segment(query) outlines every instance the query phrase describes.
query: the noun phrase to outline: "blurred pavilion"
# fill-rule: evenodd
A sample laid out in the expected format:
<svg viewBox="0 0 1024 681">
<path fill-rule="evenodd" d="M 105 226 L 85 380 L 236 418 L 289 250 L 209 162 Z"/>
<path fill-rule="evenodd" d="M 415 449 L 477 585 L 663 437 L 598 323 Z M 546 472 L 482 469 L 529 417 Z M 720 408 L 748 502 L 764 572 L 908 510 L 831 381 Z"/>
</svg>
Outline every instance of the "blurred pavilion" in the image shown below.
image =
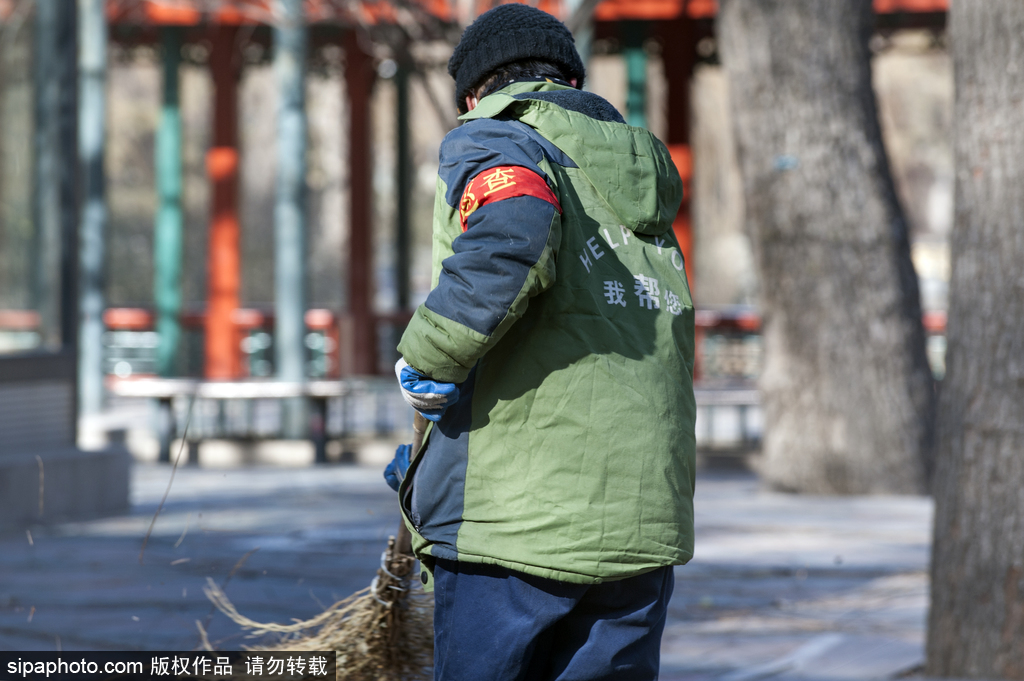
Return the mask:
<svg viewBox="0 0 1024 681">
<path fill-rule="evenodd" d="M 0 238 L 9 271 L 0 273 L 0 287 L 23 286 L 25 293 L 0 299 L 0 378 L 0 484 L 30 490 L 51 450 L 56 471 L 86 461 L 75 457 L 76 413 L 99 413 L 105 400 L 104 335 L 111 328 L 155 331 L 155 375 L 173 376 L 185 322 L 202 328 L 204 379 L 237 380 L 247 376 L 243 347 L 251 329 L 272 323 L 275 378 L 298 383 L 307 379 L 307 335 L 314 330 L 338 348 L 327 378 L 377 374 L 382 363 L 377 356 L 387 329 L 400 328 L 410 313 L 410 245 L 409 81 L 419 77 L 440 117 L 451 116 L 446 94 L 433 92 L 424 74 L 423 45 L 436 44 L 443 53 L 456 43 L 463 27 L 495 3 L 479 0 L 77 0 L 0 0 L 0 46 L 22 45 L 29 56 L 3 78 L 31 83 L 31 97 L 0 102 L 0 117 L 19 107 L 31 125 L 23 136 L 9 135 L 5 143 L 26 150 L 32 178 L 13 166 L 19 154 L 7 154 L 0 184 Z M 108 310 L 104 297 L 107 221 L 103 151 L 118 125 L 107 126 L 104 110 L 110 45 L 158 45 L 162 72 L 162 103 L 154 163 L 158 206 L 154 220 L 154 288 L 152 309 Z M 665 139 L 689 192 L 693 170 L 690 149 L 690 80 L 703 48 L 714 35 L 715 0 L 538 0 L 537 6 L 563 19 L 574 31 L 585 58 L 594 40 L 614 40 L 625 66 L 625 116 L 631 125 L 647 124 L 647 40 L 659 40 L 667 90 Z M 304 298 L 306 226 L 305 206 L 306 118 L 303 88 L 310 58 L 325 44 L 343 52 L 346 105 L 348 189 L 347 303 L 343 309 L 310 311 Z M 274 211 L 275 307 L 271 315 L 241 308 L 241 279 L 239 181 L 239 80 L 245 66 L 244 51 L 250 44 L 270 48 L 277 78 L 277 179 Z M 183 311 L 181 287 L 183 244 L 180 71 L 183 52 L 203 59 L 214 84 L 211 144 L 205 156 L 212 201 L 208 223 L 207 304 L 199 313 Z M 396 256 L 398 313 L 376 314 L 373 306 L 371 140 L 370 99 L 385 59 L 393 63 L 396 92 Z M 874 0 L 881 26 L 942 28 L 948 0 Z M 0 505 L 0 519 L 48 517 L 28 493 L 18 508 Z M 688 197 L 674 227 L 690 266 L 693 241 Z M 122 502 L 78 504 L 99 513 Z M 119 481 L 121 473 L 107 471 L 99 477 Z M 59 471 L 46 478 L 58 486 Z"/>
</svg>

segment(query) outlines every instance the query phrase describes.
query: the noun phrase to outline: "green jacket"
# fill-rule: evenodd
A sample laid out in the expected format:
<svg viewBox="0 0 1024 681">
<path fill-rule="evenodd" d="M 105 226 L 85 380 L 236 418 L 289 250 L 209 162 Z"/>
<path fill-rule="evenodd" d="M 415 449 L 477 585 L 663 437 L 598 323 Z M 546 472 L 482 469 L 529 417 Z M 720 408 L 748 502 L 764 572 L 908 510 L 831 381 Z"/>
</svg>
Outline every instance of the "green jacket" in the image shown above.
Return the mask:
<svg viewBox="0 0 1024 681">
<path fill-rule="evenodd" d="M 597 583 L 689 561 L 693 550 L 694 427 L 695 407 L 693 392 L 694 315 L 682 257 L 671 227 L 682 197 L 681 181 L 666 149 L 648 130 L 627 126 L 613 107 L 598 96 L 550 83 L 519 82 L 485 98 L 443 142 L 434 219 L 432 292 L 415 313 L 398 347 L 408 364 L 437 380 L 460 383 L 461 397 L 430 430 L 399 491 L 418 557 L 429 567 L 434 557 L 499 565 L 542 577 L 577 583 Z"/>
</svg>

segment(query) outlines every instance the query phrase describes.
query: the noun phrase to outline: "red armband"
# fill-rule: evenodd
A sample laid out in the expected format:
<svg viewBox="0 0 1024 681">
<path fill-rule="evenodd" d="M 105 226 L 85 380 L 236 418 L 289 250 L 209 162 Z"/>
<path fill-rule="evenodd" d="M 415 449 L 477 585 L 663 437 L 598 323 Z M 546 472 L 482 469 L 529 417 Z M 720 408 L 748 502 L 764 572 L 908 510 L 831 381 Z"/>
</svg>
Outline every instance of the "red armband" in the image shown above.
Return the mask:
<svg viewBox="0 0 1024 681">
<path fill-rule="evenodd" d="M 519 196 L 532 196 L 551 203 L 561 213 L 560 203 L 554 193 L 541 176 L 528 168 L 517 166 L 501 166 L 483 171 L 474 177 L 465 188 L 459 206 L 460 221 L 463 233 L 467 230 L 469 216 L 480 207 L 489 203 Z"/>
</svg>

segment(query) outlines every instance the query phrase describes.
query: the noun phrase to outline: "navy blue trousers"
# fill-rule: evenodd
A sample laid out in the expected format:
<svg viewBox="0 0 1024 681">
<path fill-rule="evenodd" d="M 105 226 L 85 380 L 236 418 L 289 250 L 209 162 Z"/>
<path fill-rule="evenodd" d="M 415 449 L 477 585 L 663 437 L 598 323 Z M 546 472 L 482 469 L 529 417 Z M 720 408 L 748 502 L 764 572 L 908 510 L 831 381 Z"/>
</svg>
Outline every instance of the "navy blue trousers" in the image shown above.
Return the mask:
<svg viewBox="0 0 1024 681">
<path fill-rule="evenodd" d="M 434 573 L 435 605 L 435 681 L 652 681 L 658 677 L 660 644 L 674 582 L 672 567 L 665 567 L 635 577 L 593 585 L 580 585 L 540 578 L 495 566 L 437 559 Z"/>
</svg>

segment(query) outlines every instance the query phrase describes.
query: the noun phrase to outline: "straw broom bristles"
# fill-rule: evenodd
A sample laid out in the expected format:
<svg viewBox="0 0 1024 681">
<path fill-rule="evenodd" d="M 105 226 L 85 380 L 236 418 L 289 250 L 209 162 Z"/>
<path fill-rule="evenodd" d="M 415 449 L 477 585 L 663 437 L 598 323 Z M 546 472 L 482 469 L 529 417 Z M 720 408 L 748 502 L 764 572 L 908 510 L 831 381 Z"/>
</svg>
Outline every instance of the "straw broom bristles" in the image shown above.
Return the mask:
<svg viewBox="0 0 1024 681">
<path fill-rule="evenodd" d="M 399 528 L 398 537 L 391 537 L 374 580 L 370 586 L 334 604 L 313 618 L 287 625 L 257 622 L 240 614 L 212 579 L 203 591 L 219 610 L 250 633 L 250 637 L 274 635 L 279 637 L 276 643 L 250 649 L 272 651 L 337 651 L 337 681 L 425 681 L 432 678 L 433 652 L 433 597 L 409 579 L 415 559 L 411 550 L 411 536 L 403 521 Z M 426 426 L 426 419 L 415 413 L 413 451 L 418 453 Z"/>
<path fill-rule="evenodd" d="M 253 650 L 278 651 L 316 651 L 333 650 L 337 652 L 337 680 L 342 681 L 413 681 L 432 678 L 433 650 L 433 597 L 404 579 L 397 579 L 382 567 L 372 585 L 334 604 L 314 618 L 289 624 L 265 623 L 257 622 L 239 613 L 220 588 L 210 579 L 204 592 L 222 613 L 250 632 L 250 637 L 277 636 L 277 642 L 248 648 Z M 393 550 L 395 539 L 389 540 L 389 551 Z"/>
</svg>

